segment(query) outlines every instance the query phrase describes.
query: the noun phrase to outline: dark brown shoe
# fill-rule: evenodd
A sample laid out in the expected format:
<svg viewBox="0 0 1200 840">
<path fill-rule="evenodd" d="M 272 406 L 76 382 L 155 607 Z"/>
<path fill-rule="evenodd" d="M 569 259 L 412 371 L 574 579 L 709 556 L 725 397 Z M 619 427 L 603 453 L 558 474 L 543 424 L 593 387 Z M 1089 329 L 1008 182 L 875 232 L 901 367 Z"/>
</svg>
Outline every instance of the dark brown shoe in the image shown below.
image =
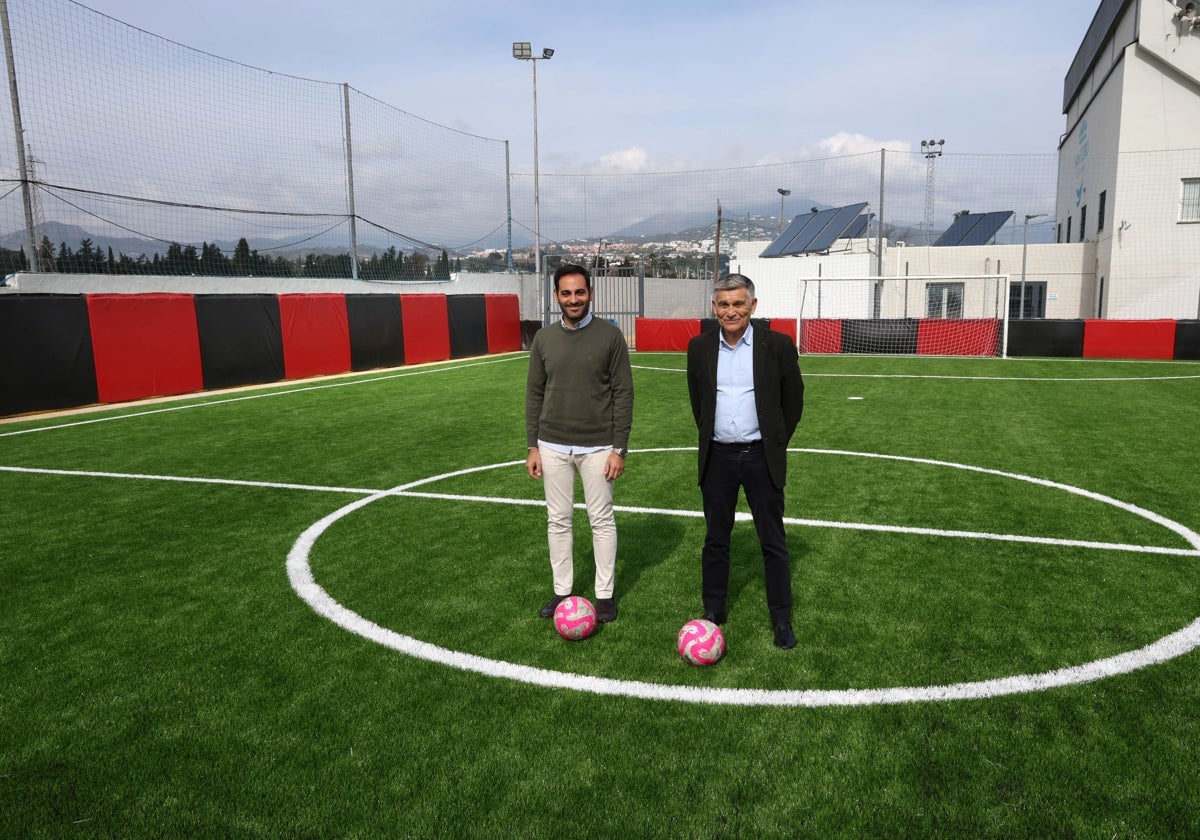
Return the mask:
<svg viewBox="0 0 1200 840">
<path fill-rule="evenodd" d="M 539 617 L 547 619 L 552 618 L 558 605 L 569 596 L 554 595 L 539 611 Z"/>
</svg>

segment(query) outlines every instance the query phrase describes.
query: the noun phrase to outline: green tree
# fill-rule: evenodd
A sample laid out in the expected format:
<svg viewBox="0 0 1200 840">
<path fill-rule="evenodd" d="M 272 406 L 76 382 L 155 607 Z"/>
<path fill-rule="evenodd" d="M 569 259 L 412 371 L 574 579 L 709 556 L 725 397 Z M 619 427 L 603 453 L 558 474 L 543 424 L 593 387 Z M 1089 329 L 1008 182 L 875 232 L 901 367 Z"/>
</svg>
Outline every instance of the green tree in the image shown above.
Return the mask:
<svg viewBox="0 0 1200 840">
<path fill-rule="evenodd" d="M 232 259 L 232 270 L 235 275 L 240 276 L 248 276 L 252 274 L 252 259 L 250 249 L 247 241 L 245 237 L 241 237 L 236 244 Z"/>
</svg>

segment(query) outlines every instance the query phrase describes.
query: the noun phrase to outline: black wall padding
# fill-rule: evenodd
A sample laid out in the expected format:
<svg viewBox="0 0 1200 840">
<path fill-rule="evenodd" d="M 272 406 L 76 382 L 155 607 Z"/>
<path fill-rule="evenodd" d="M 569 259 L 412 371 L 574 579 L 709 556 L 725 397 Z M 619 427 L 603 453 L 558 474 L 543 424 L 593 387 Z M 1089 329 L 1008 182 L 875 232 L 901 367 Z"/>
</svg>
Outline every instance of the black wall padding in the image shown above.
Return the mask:
<svg viewBox="0 0 1200 840">
<path fill-rule="evenodd" d="M 446 295 L 447 313 L 449 324 L 450 347 L 452 359 L 483 355 L 488 353 L 486 302 L 484 295 Z"/>
<path fill-rule="evenodd" d="M 285 371 L 279 303 L 276 295 L 248 294 L 244 295 L 198 295 L 194 297 L 201 356 L 203 383 L 205 390 L 279 381 L 285 377 Z"/>
<path fill-rule="evenodd" d="M 521 346 L 523 350 L 527 350 L 531 347 L 533 339 L 537 331 L 543 327 L 541 321 L 521 320 Z"/>
<path fill-rule="evenodd" d="M 0 383 L 0 416 L 93 404 L 99 401 L 87 305 L 85 296 L 37 295 L 0 295 Z"/>
<path fill-rule="evenodd" d="M 397 294 L 376 295 L 368 294 L 345 294 L 350 337 L 351 369 L 357 371 L 399 366 L 405 363 L 401 297 Z"/>
<path fill-rule="evenodd" d="M 860 319 L 844 319 L 842 323 L 842 353 L 867 352 L 875 353 L 884 352 L 903 354 L 917 354 L 918 324 L 917 319 L 890 319 L 882 320 Z"/>
<path fill-rule="evenodd" d="M 1084 320 L 1062 320 L 1010 319 L 1008 323 L 1009 333 L 1007 352 L 1008 356 L 1031 356 L 1083 358 Z"/>
<path fill-rule="evenodd" d="M 1200 360 L 1200 320 L 1181 320 L 1176 322 L 1174 358 L 1182 360 Z"/>
</svg>

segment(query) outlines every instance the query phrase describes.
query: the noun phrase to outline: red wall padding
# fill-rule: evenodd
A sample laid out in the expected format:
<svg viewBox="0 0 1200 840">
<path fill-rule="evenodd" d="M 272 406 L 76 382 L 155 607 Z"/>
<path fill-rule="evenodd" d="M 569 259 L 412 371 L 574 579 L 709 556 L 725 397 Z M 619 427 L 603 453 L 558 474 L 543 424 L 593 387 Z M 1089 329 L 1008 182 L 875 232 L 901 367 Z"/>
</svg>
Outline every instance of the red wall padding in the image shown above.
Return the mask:
<svg viewBox="0 0 1200 840">
<path fill-rule="evenodd" d="M 448 360 L 451 356 L 448 311 L 445 295 L 432 294 L 401 295 L 401 302 L 405 357 L 406 364 Z"/>
<path fill-rule="evenodd" d="M 516 295 L 504 294 L 485 294 L 487 329 L 488 353 L 497 353 L 521 350 L 521 330 L 519 300 Z"/>
<path fill-rule="evenodd" d="M 998 354 L 999 322 L 993 319 L 941 319 L 927 318 L 918 320 L 917 353 L 924 355 L 990 356 Z"/>
<path fill-rule="evenodd" d="M 86 295 L 96 370 L 97 390 L 99 402 L 116 402 L 199 391 L 203 389 L 203 374 L 195 308 L 192 295 L 157 293 L 130 295 Z"/>
<path fill-rule="evenodd" d="M 665 319 L 635 318 L 635 338 L 637 351 L 685 351 L 691 338 L 700 334 L 700 319 Z"/>
<path fill-rule="evenodd" d="M 800 353 L 842 353 L 842 321 L 838 319 L 805 319 L 802 326 Z"/>
<path fill-rule="evenodd" d="M 352 368 L 347 310 L 344 296 L 339 294 L 289 294 L 278 296 L 283 343 L 285 373 L 288 380 L 348 372 Z"/>
<path fill-rule="evenodd" d="M 1172 319 L 1123 321 L 1088 319 L 1084 322 L 1083 354 L 1085 358 L 1148 359 L 1172 359 L 1174 355 L 1176 322 Z"/>
<path fill-rule="evenodd" d="M 769 320 L 770 330 L 780 332 L 791 337 L 795 343 L 797 332 L 797 319 L 786 318 L 772 318 Z"/>
</svg>

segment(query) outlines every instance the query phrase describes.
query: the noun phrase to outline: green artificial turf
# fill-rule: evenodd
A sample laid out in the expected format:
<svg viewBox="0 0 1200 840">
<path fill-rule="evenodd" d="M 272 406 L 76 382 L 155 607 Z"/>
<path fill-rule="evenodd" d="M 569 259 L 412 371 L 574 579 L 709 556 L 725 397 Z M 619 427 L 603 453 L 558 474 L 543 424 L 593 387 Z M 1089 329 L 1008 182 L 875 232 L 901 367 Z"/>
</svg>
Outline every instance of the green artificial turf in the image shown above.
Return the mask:
<svg viewBox="0 0 1200 840">
<path fill-rule="evenodd" d="M 703 529 L 682 354 L 635 354 L 636 415 L 627 474 L 617 482 L 619 619 L 582 642 L 565 642 L 535 613 L 551 591 L 540 484 L 524 474 L 523 354 L 0 423 L 0 836 L 11 837 L 738 837 L 1189 837 L 1200 833 L 1199 657 L 1195 650 L 1115 676 L 998 696 L 876 704 L 863 691 L 969 685 L 1072 669 L 1146 647 L 1198 619 L 1195 481 L 1200 364 L 1180 363 L 802 356 L 807 406 L 788 465 L 797 649 L 773 648 L 752 524 L 735 528 L 726 658 L 709 669 L 686 666 L 674 652 L 675 632 L 699 612 L 699 558 Z M 393 490 L 333 521 L 302 554 L 315 582 L 332 601 L 391 638 L 424 645 L 425 659 L 356 634 L 322 616 L 291 587 L 288 564 L 306 530 L 345 506 Z M 577 512 L 576 592 L 594 598 L 586 513 Z M 621 685 L 688 691 L 687 700 L 621 695 Z M 768 705 L 719 703 L 752 691 Z M 523 682 L 536 671 L 570 688 Z M 587 678 L 618 692 L 590 693 Z"/>
</svg>

